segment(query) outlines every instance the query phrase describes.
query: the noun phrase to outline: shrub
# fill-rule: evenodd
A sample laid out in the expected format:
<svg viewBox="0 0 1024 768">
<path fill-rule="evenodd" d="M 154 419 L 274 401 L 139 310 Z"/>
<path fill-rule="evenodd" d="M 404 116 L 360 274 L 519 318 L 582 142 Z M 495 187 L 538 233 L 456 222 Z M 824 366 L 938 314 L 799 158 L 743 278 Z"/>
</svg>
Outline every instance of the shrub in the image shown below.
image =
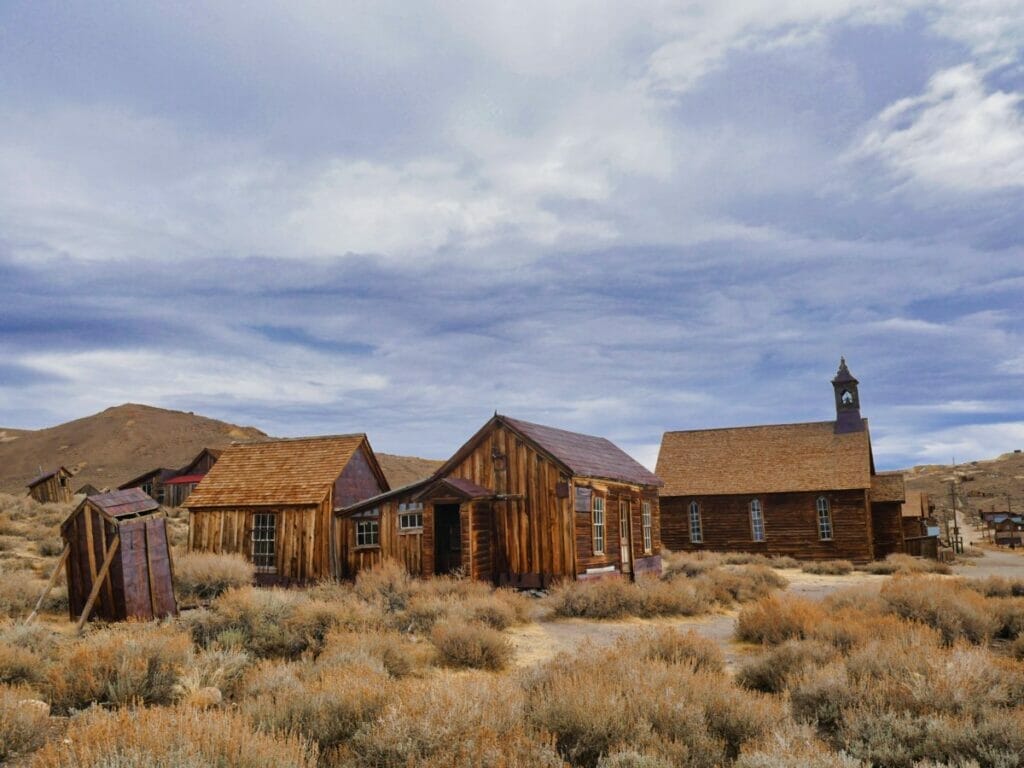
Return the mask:
<svg viewBox="0 0 1024 768">
<path fill-rule="evenodd" d="M 449 622 L 436 625 L 431 633 L 430 640 L 437 650 L 440 661 L 447 666 L 494 670 L 503 669 L 510 663 L 514 655 L 514 650 L 510 642 L 499 632 L 484 625 L 458 622 Z"/>
<path fill-rule="evenodd" d="M 883 561 L 874 561 L 859 567 L 863 571 L 878 575 L 891 575 L 899 573 L 904 575 L 929 573 L 940 574 L 949 574 L 953 571 L 948 564 L 925 558 L 920 558 L 900 553 L 895 553 L 890 555 Z"/>
<path fill-rule="evenodd" d="M 171 625 L 139 624 L 130 622 L 105 629 L 94 630 L 83 638 L 60 648 L 56 663 L 47 669 L 43 687 L 53 705 L 61 712 L 84 708 L 94 703 L 109 703 L 122 706 L 131 703 L 168 704 L 173 699 L 178 678 L 190 657 L 191 645 L 188 635 Z"/>
<path fill-rule="evenodd" d="M 37 543 L 37 550 L 40 555 L 44 557 L 55 557 L 61 554 L 64 548 L 64 544 L 62 540 L 54 538 L 50 538 Z"/>
<path fill-rule="evenodd" d="M 1009 652 L 1012 658 L 1020 660 L 1024 660 L 1024 634 L 1020 634 L 1009 646 Z"/>
<path fill-rule="evenodd" d="M 768 693 L 780 693 L 788 689 L 792 683 L 810 667 L 822 666 L 835 659 L 838 655 L 834 648 L 816 641 L 789 640 L 756 659 L 747 662 L 741 666 L 736 675 L 736 681 L 743 687 Z"/>
<path fill-rule="evenodd" d="M 346 630 L 335 630 L 327 636 L 324 649 L 316 661 L 321 665 L 343 664 L 357 658 L 371 658 L 380 663 L 385 671 L 393 678 L 406 677 L 420 672 L 430 665 L 435 656 L 434 646 L 415 637 L 387 630 L 377 631 L 351 632 Z"/>
<path fill-rule="evenodd" d="M 735 764 L 735 768 L 870 768 L 862 761 L 841 753 L 837 754 L 828 750 L 826 745 L 819 741 L 811 730 L 806 728 L 792 728 L 774 732 L 769 740 L 739 757 Z"/>
<path fill-rule="evenodd" d="M 940 630 L 946 642 L 950 644 L 961 637 L 976 643 L 984 643 L 993 637 L 999 628 L 1000 623 L 983 597 L 970 590 L 958 590 L 947 583 L 925 578 L 899 578 L 883 585 L 879 595 L 890 611 L 904 618 L 924 623 Z"/>
<path fill-rule="evenodd" d="M 803 572 L 816 575 L 845 575 L 851 573 L 854 567 L 852 562 L 845 560 L 826 560 L 824 561 L 812 561 L 804 562 L 800 567 Z"/>
<path fill-rule="evenodd" d="M 39 748 L 45 741 L 49 716 L 49 709 L 30 688 L 5 685 L 0 685 L 0 764 L 20 754 L 27 753 Z"/>
<path fill-rule="evenodd" d="M 1010 579 L 1003 577 L 993 576 L 982 580 L 963 580 L 962 585 L 987 597 L 1019 597 L 1024 596 L 1024 579 Z"/>
<path fill-rule="evenodd" d="M 726 605 L 750 602 L 765 596 L 778 589 L 782 589 L 788 586 L 788 581 L 769 567 L 762 565 L 748 565 L 731 568 L 712 569 L 704 573 L 696 579 L 697 588 L 719 603 Z"/>
<path fill-rule="evenodd" d="M 790 639 L 803 639 L 809 636 L 816 626 L 820 624 L 827 614 L 821 606 L 806 599 L 785 595 L 771 595 L 742 609 L 738 617 L 735 632 L 738 639 L 748 642 L 768 644 L 778 644 Z"/>
<path fill-rule="evenodd" d="M 199 692 L 213 688 L 226 697 L 233 697 L 252 662 L 251 656 L 243 650 L 236 648 L 226 648 L 216 645 L 192 654 L 186 668 L 181 674 L 175 687 L 175 696 L 186 700 L 191 697 L 208 695 Z"/>
<path fill-rule="evenodd" d="M 394 613 L 405 608 L 414 592 L 413 580 L 402 565 L 388 558 L 372 569 L 361 571 L 356 578 L 355 590 L 357 595 L 368 602 L 378 604 L 386 613 Z"/>
<path fill-rule="evenodd" d="M 695 670 L 714 672 L 722 672 L 725 666 L 722 653 L 716 642 L 691 630 L 684 633 L 671 628 L 665 628 L 644 632 L 638 635 L 621 637 L 615 642 L 620 652 L 632 656 L 637 659 L 656 660 L 669 664 L 688 664 Z"/>
<path fill-rule="evenodd" d="M 37 682 L 40 678 L 43 661 L 37 654 L 26 648 L 5 642 L 0 642 L 0 683 L 28 683 Z"/>
<path fill-rule="evenodd" d="M 647 617 L 669 615 L 696 615 L 707 612 L 711 608 L 712 600 L 689 581 L 663 581 L 647 579 L 633 583 L 614 578 L 585 582 L 563 582 L 552 590 L 549 601 L 557 615 L 602 619 L 613 619 L 628 616 Z"/>
<path fill-rule="evenodd" d="M 255 572 L 254 566 L 240 554 L 220 554 L 200 552 L 192 552 L 175 558 L 174 567 L 174 584 L 179 597 L 188 600 L 197 600 L 208 601 L 220 595 L 231 588 L 248 586 L 253 583 Z"/>
<path fill-rule="evenodd" d="M 225 711 L 201 711 L 187 707 L 107 711 L 94 708 L 70 721 L 66 739 L 45 745 L 35 756 L 33 768 L 78 768 L 82 766 L 104 766 L 108 768 L 157 768 L 161 766 L 219 766 L 223 768 L 314 768 L 317 764 L 317 750 L 298 735 L 274 734 L 259 731 L 241 714 Z"/>
</svg>

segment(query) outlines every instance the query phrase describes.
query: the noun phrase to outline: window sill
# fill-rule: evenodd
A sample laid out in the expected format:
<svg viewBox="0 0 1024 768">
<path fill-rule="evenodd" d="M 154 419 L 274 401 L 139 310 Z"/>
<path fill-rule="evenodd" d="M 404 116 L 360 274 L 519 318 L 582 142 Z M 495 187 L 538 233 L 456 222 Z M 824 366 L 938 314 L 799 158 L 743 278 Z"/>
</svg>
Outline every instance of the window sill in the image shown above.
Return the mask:
<svg viewBox="0 0 1024 768">
<path fill-rule="evenodd" d="M 380 544 L 365 544 L 363 545 L 356 545 L 354 550 L 367 550 L 380 549 Z"/>
<path fill-rule="evenodd" d="M 418 528 L 413 528 L 399 529 L 399 535 L 408 534 L 423 534 L 423 527 L 416 527 Z"/>
</svg>

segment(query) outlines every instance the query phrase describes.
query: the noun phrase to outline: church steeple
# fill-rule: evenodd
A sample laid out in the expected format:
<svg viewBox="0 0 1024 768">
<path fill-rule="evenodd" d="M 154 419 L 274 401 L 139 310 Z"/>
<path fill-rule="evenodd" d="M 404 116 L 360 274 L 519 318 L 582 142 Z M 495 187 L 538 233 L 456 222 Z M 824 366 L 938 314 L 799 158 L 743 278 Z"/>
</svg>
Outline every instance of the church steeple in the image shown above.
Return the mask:
<svg viewBox="0 0 1024 768">
<path fill-rule="evenodd" d="M 836 411 L 835 434 L 863 431 L 864 427 L 860 412 L 859 396 L 857 387 L 859 382 L 850 372 L 845 361 L 845 357 L 841 357 L 840 364 L 836 375 L 832 380 L 834 391 Z"/>
</svg>

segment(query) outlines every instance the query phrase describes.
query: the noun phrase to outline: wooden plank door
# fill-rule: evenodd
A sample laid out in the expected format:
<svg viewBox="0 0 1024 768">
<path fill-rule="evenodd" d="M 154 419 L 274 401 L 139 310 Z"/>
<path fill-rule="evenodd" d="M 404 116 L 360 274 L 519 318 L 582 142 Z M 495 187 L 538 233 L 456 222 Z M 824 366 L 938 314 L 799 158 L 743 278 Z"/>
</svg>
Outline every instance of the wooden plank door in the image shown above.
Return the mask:
<svg viewBox="0 0 1024 768">
<path fill-rule="evenodd" d="M 628 501 L 620 501 L 619 510 L 620 536 L 621 560 L 621 569 L 623 573 L 632 573 L 631 550 L 630 511 L 630 505 Z"/>
</svg>

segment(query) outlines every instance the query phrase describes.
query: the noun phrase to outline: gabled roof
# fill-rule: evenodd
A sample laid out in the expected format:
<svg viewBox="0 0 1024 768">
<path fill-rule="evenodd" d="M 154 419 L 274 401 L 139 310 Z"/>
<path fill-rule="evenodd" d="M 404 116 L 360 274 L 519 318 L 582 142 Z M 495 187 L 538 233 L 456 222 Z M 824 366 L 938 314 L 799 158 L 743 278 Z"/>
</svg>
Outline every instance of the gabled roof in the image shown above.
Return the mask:
<svg viewBox="0 0 1024 768">
<path fill-rule="evenodd" d="M 883 472 L 873 476 L 871 480 L 871 492 L 870 496 L 872 502 L 904 502 L 907 494 L 905 490 L 904 477 L 903 472 Z"/>
<path fill-rule="evenodd" d="M 827 490 L 868 489 L 872 485 L 873 463 L 866 419 L 864 430 L 835 434 L 833 421 L 702 430 L 666 432 L 663 437 L 656 472 L 665 482 L 661 496 L 685 496 L 772 493 Z"/>
<path fill-rule="evenodd" d="M 319 504 L 323 501 L 355 452 L 365 445 L 372 463 L 373 459 L 366 434 L 356 434 L 288 439 L 233 445 L 225 450 L 217 462 L 194 490 L 184 504 L 187 508 L 216 507 Z"/>
<path fill-rule="evenodd" d="M 27 487 L 32 488 L 42 482 L 62 472 L 69 476 L 69 477 L 74 475 L 66 468 L 61 466 L 53 470 L 43 473 L 36 477 L 27 484 Z"/>
<path fill-rule="evenodd" d="M 455 455 L 437 470 L 434 477 L 442 477 L 451 472 L 491 429 L 494 425 L 501 423 L 533 444 L 563 467 L 571 475 L 622 482 L 636 485 L 659 486 L 663 483 L 660 479 L 607 439 L 550 427 L 495 414 L 486 424 L 457 451 Z"/>
<path fill-rule="evenodd" d="M 216 462 L 223 452 L 223 449 L 205 447 L 187 464 L 180 468 L 177 473 L 179 475 L 188 475 L 197 474 L 193 471 L 198 463 L 207 455 L 211 456 Z"/>
<path fill-rule="evenodd" d="M 493 490 L 483 487 L 468 479 L 451 477 L 443 477 L 433 481 L 422 491 L 415 496 L 416 501 L 440 494 L 452 495 L 468 499 L 476 499 L 489 498 L 495 495 Z"/>
<path fill-rule="evenodd" d="M 376 495 L 344 507 L 336 507 L 334 512 L 342 516 L 348 516 L 354 513 L 377 506 L 397 497 L 407 496 L 411 499 L 415 492 L 424 486 L 433 481 L 433 478 L 424 478 L 414 482 Z"/>
<path fill-rule="evenodd" d="M 150 470 L 120 485 L 118 489 L 123 490 L 143 484 L 147 480 L 151 478 L 157 478 L 162 481 L 173 477 L 178 474 L 178 470 L 171 468 L 159 467 Z"/>
</svg>

